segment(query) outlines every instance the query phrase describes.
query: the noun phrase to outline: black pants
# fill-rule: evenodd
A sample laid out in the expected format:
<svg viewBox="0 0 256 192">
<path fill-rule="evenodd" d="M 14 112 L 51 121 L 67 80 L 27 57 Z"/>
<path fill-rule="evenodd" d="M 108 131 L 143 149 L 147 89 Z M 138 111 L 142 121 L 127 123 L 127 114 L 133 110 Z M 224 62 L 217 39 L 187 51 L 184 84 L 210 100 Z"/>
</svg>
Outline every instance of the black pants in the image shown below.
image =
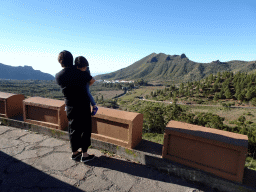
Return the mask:
<svg viewBox="0 0 256 192">
<path fill-rule="evenodd" d="M 76 152 L 81 147 L 83 152 L 87 152 L 88 148 L 91 144 L 91 137 L 92 127 L 91 114 L 90 103 L 87 104 L 85 104 L 78 106 L 67 106 L 67 117 L 69 122 L 68 125 L 69 136 L 71 148 L 72 152 Z"/>
</svg>

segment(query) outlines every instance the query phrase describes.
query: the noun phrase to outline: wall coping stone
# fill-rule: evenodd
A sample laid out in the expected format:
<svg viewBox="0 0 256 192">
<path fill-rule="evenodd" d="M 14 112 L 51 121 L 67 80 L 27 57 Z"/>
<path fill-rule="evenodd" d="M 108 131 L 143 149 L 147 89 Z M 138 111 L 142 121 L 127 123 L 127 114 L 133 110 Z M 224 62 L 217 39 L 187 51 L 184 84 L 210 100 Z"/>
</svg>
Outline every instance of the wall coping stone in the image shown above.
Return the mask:
<svg viewBox="0 0 256 192">
<path fill-rule="evenodd" d="M 58 108 L 62 107 L 65 103 L 65 101 L 63 100 L 52 99 L 39 97 L 31 97 L 22 101 L 27 104 L 29 104 L 34 106 L 45 107 L 49 107 L 49 106 L 51 107 Z"/>
<path fill-rule="evenodd" d="M 109 117 L 112 119 L 123 119 L 130 122 L 131 121 L 133 121 L 137 116 L 141 114 L 142 113 L 131 112 L 118 110 L 117 109 L 113 109 L 102 107 L 100 107 L 96 115 L 94 116 L 97 117 L 110 120 Z M 108 116 L 108 114 L 111 114 L 111 116 Z M 116 112 L 118 111 L 118 113 Z"/>
<path fill-rule="evenodd" d="M 21 94 L 14 94 L 10 93 L 0 92 L 0 99 L 5 99 L 9 98 L 13 96 L 19 95 Z"/>
<path fill-rule="evenodd" d="M 248 148 L 248 137 L 249 136 L 240 134 L 211 128 L 190 124 L 176 121 L 171 121 L 166 125 L 166 129 L 179 132 L 184 133 L 191 135 L 200 137 L 211 140 L 214 140 L 234 145 L 243 147 Z"/>
</svg>

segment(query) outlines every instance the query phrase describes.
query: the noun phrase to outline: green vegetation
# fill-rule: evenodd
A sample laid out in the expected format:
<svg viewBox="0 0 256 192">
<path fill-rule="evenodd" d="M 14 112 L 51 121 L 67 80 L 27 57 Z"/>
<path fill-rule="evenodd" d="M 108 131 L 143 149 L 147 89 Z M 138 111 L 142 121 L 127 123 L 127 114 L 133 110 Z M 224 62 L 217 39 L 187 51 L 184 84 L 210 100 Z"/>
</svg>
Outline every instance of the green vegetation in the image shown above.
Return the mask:
<svg viewBox="0 0 256 192">
<path fill-rule="evenodd" d="M 190 113 L 187 106 L 180 106 L 176 104 L 166 104 L 143 101 L 136 99 L 130 103 L 126 103 L 126 109 L 129 111 L 139 112 L 144 114 L 143 123 L 143 139 L 158 143 L 163 144 L 164 134 L 164 130 L 167 124 L 170 120 L 174 120 L 202 126 L 206 127 L 213 128 L 236 133 L 247 135 L 249 140 L 248 153 L 248 157 L 252 157 L 252 155 L 256 150 L 256 124 L 251 122 L 247 120 L 245 116 L 241 116 L 232 122 L 233 126 L 230 126 L 224 123 L 225 118 L 219 116 L 219 115 L 207 112 L 202 112 Z M 248 167 L 252 169 L 256 161 L 251 159 L 252 163 Z"/>
<path fill-rule="evenodd" d="M 52 129 L 51 131 L 52 135 L 58 138 L 63 135 L 64 135 L 64 133 L 58 130 L 56 130 Z"/>
<path fill-rule="evenodd" d="M 120 107 L 119 106 L 117 103 L 117 99 L 109 99 L 107 100 L 100 100 L 94 101 L 100 106 L 104 106 L 104 107 L 116 109 Z"/>
<path fill-rule="evenodd" d="M 0 80 L 0 91 L 3 92 L 18 94 L 23 94 L 26 98 L 34 96 L 36 96 L 55 99 L 64 100 L 64 98 L 60 88 L 57 84 L 55 80 Z M 127 85 L 123 84 L 107 84 L 95 82 L 91 87 L 90 85 L 90 91 L 93 96 L 97 96 L 99 92 L 104 91 L 117 91 L 118 94 L 123 93 L 122 87 Z M 100 100 L 103 98 L 101 97 L 98 99 Z M 112 96 L 114 97 L 116 94 Z"/>
<path fill-rule="evenodd" d="M 214 105 L 221 102 L 222 107 L 229 108 L 233 105 L 249 104 L 255 106 L 256 106 L 256 85 L 255 87 L 256 74 L 248 74 L 239 72 L 235 74 L 232 72 L 224 72 L 222 73 L 218 72 L 216 76 L 212 75 L 212 74 L 200 81 L 189 82 L 185 84 L 181 83 L 178 87 L 174 85 L 169 86 L 162 90 L 158 89 L 145 96 L 149 99 L 160 101 L 166 100 L 170 100 L 172 101 L 175 97 L 180 102 L 184 101 L 189 102 L 196 104 L 209 104 Z"/>
<path fill-rule="evenodd" d="M 246 166 L 248 168 L 256 171 L 256 160 L 249 156 L 249 157 L 246 158 L 245 168 Z"/>
<path fill-rule="evenodd" d="M 54 80 L 0 80 L 0 91 L 3 92 L 18 94 L 22 94 L 27 98 L 33 96 L 38 96 L 48 98 L 59 99 L 63 99 L 63 95 L 60 90 L 60 88 L 56 83 Z"/>
<path fill-rule="evenodd" d="M 256 76 L 255 74 L 224 72 L 225 73 L 219 73 L 215 76 L 211 75 L 200 81 L 182 83 L 178 86 L 172 85 L 160 89 L 156 89 L 148 93 L 140 91 L 144 89 L 135 90 L 129 95 L 129 99 L 125 97 L 119 99 L 118 102 L 122 110 L 144 113 L 143 132 L 143 138 L 155 142 L 163 144 L 163 135 L 166 124 L 171 120 L 175 120 L 231 132 L 247 135 L 249 140 L 248 155 L 247 162 L 250 160 L 250 165 L 247 163 L 247 167 L 253 168 L 256 162 L 252 157 L 252 154 L 256 152 L 256 121 L 254 118 L 256 114 L 256 110 L 254 109 L 233 108 L 233 106 L 246 106 L 251 105 L 255 106 L 256 96 L 255 80 Z M 169 104 L 162 102 L 152 102 L 136 99 L 138 96 L 157 101 L 170 101 L 174 104 Z M 206 104 L 209 106 L 195 105 L 177 105 L 177 103 L 190 104 Z"/>
<path fill-rule="evenodd" d="M 142 139 L 150 141 L 161 144 L 163 144 L 164 140 L 164 134 L 152 133 L 143 133 L 142 138 Z"/>
</svg>

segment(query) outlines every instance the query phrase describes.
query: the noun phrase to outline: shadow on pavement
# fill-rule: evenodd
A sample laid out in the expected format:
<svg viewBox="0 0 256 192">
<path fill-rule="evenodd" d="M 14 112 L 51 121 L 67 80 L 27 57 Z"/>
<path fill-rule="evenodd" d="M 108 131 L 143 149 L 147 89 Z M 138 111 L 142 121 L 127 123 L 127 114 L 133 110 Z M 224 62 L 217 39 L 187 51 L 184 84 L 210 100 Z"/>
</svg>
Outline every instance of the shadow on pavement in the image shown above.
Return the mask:
<svg viewBox="0 0 256 192">
<path fill-rule="evenodd" d="M 66 192 L 68 191 L 81 192 L 83 191 L 49 175 L 31 166 L 0 151 L 0 191 L 3 192 L 11 191 L 28 192 L 35 192 L 44 190 L 48 191 L 57 192 Z"/>
<path fill-rule="evenodd" d="M 11 191 L 28 192 L 46 191 L 59 192 L 67 192 L 69 191 L 80 192 L 84 191 L 58 179 L 35 168 L 23 162 L 0 151 L 0 191 L 3 192 Z M 166 182 L 170 183 L 170 187 L 173 184 L 192 188 L 196 188 L 205 191 L 211 191 L 208 187 L 203 186 L 199 186 L 176 177 L 167 174 L 161 173 L 151 167 L 152 168 L 147 167 L 147 166 L 125 161 L 104 156 L 99 156 L 101 157 L 96 157 L 91 161 L 82 164 L 101 168 L 105 168 L 110 170 L 114 170 L 120 172 L 120 174 L 125 173 L 135 176 L 149 179 L 159 181 Z M 67 159 L 68 161 L 71 159 Z"/>
<path fill-rule="evenodd" d="M 170 188 L 172 184 L 173 185 L 178 185 L 192 188 L 196 188 L 205 191 L 211 191 L 213 190 L 208 187 L 200 184 L 194 183 L 191 181 L 187 181 L 174 175 L 169 174 L 160 172 L 155 168 L 144 165 L 139 164 L 109 157 L 103 156 L 99 156 L 101 157 L 96 157 L 91 161 L 86 162 L 83 164 L 87 165 L 101 168 L 105 168 L 110 170 L 114 170 L 122 173 L 126 173 L 135 176 L 163 182 L 170 183 Z"/>
<path fill-rule="evenodd" d="M 253 188 L 256 192 L 256 171 L 249 169 L 245 169 L 244 176 L 245 174 L 245 178 L 243 184 Z"/>
</svg>

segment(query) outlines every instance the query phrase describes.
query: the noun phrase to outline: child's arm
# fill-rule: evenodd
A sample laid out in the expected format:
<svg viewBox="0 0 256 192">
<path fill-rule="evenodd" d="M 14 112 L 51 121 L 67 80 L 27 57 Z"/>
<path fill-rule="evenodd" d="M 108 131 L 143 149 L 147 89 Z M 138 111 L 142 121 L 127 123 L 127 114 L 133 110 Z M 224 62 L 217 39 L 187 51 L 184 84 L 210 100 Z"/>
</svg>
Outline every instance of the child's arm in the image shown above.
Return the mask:
<svg viewBox="0 0 256 192">
<path fill-rule="evenodd" d="M 96 81 L 93 77 L 89 83 L 89 87 L 90 86 Z"/>
<path fill-rule="evenodd" d="M 91 81 L 89 82 L 89 86 L 91 86 L 96 80 L 92 77 Z M 84 72 L 86 72 L 90 75 L 91 75 L 90 72 L 89 67 L 87 67 L 86 71 Z"/>
<path fill-rule="evenodd" d="M 90 92 L 89 88 L 89 84 L 87 84 L 86 88 L 88 97 L 89 97 L 90 102 L 92 106 L 96 106 L 96 103 L 93 97 Z"/>
</svg>

